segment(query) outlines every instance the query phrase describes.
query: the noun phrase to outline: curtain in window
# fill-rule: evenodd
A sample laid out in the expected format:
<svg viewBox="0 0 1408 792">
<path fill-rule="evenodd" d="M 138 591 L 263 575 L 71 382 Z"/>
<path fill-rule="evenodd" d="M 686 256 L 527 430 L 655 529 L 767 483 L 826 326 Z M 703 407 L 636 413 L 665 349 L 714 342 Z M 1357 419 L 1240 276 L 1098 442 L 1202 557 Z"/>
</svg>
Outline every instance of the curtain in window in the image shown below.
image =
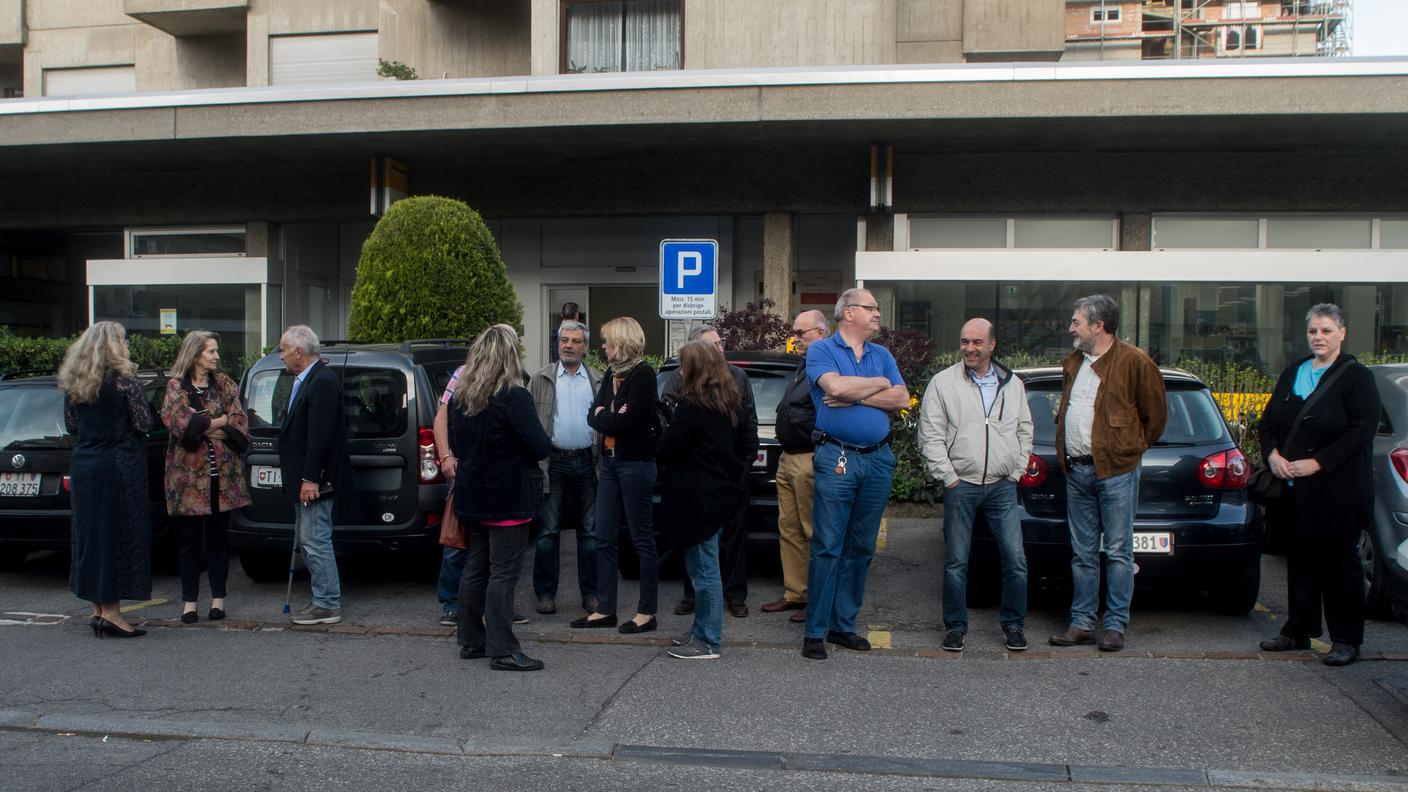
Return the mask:
<svg viewBox="0 0 1408 792">
<path fill-rule="evenodd" d="M 623 71 L 622 56 L 622 2 L 604 2 L 600 3 L 577 3 L 569 5 L 567 19 L 567 72 L 572 73 L 615 72 Z"/>
<path fill-rule="evenodd" d="M 680 68 L 680 0 L 635 0 L 627 4 L 625 26 L 625 70 L 630 71 L 644 71 Z"/>
</svg>

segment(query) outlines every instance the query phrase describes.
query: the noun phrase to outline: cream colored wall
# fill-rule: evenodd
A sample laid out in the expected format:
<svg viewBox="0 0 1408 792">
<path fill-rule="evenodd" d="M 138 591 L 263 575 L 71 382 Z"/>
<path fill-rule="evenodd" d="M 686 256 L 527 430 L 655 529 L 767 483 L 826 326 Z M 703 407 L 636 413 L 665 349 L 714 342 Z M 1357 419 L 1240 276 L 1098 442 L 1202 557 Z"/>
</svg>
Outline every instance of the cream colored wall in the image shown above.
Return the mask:
<svg viewBox="0 0 1408 792">
<path fill-rule="evenodd" d="M 43 96 L 44 69 L 100 66 L 135 65 L 139 34 L 144 25 L 125 15 L 122 0 L 28 0 L 25 8 L 28 39 L 24 54 L 24 92 L 27 97 Z M 137 76 L 139 90 L 145 76 L 139 68 Z M 144 39 L 143 46 L 155 46 Z"/>
<path fill-rule="evenodd" d="M 684 0 L 684 66 L 689 69 L 894 63 L 896 59 L 896 0 L 706 0 Z"/>
<path fill-rule="evenodd" d="M 1066 10 L 1064 0 L 965 0 L 963 47 L 964 54 L 970 60 L 1013 53 L 1050 53 L 1054 60 L 1064 51 Z"/>
<path fill-rule="evenodd" d="M 898 0 L 896 11 L 896 60 L 900 63 L 938 63 L 963 62 L 962 40 L 964 9 L 963 0 Z"/>
<path fill-rule="evenodd" d="M 247 85 L 260 86 L 269 84 L 269 38 L 276 35 L 372 31 L 378 30 L 381 25 L 378 0 L 251 0 L 247 26 L 247 52 L 246 63 Z"/>
<path fill-rule="evenodd" d="M 530 7 L 523 3 L 498 0 L 459 0 L 455 2 L 428 2 L 424 0 L 382 0 L 379 21 L 381 58 L 400 61 L 415 68 L 422 79 L 523 75 L 531 69 Z"/>
<path fill-rule="evenodd" d="M 0 45 L 22 45 L 25 40 L 24 11 L 24 0 L 0 0 Z"/>
</svg>

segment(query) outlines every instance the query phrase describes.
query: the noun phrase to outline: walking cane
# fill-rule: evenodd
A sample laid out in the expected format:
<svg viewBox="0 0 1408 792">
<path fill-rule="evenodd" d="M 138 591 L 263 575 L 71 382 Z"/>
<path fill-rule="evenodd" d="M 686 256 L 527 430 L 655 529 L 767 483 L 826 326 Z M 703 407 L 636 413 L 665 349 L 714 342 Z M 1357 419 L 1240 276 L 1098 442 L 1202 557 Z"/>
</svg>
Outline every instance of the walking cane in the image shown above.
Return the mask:
<svg viewBox="0 0 1408 792">
<path fill-rule="evenodd" d="M 290 558 L 288 584 L 286 591 L 286 600 L 283 606 L 283 614 L 291 614 L 291 592 L 299 545 L 296 535 L 293 538 L 293 545 Z"/>
</svg>

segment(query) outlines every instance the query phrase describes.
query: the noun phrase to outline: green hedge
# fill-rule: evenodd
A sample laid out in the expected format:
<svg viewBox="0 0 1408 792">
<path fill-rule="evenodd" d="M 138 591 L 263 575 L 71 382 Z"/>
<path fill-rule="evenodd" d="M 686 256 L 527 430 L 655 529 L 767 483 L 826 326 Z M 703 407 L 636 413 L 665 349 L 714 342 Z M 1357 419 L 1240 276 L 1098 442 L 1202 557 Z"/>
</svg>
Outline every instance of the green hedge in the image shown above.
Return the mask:
<svg viewBox="0 0 1408 792">
<path fill-rule="evenodd" d="M 61 338 L 35 338 L 15 336 L 7 327 L 0 326 L 0 374 L 8 376 L 23 373 L 52 373 L 56 372 L 68 347 L 76 340 L 77 335 Z M 139 369 L 151 369 L 168 370 L 175 360 L 181 339 L 175 336 L 165 336 L 150 338 L 135 334 L 128 337 L 130 356 Z"/>
</svg>

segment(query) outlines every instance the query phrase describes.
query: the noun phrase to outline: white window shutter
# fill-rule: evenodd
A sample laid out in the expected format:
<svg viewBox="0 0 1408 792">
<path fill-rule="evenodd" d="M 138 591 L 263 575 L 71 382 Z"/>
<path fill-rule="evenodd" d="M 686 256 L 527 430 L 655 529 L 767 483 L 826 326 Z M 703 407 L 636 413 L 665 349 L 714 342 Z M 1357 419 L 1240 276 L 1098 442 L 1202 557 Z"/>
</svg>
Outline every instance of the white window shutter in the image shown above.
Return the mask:
<svg viewBox="0 0 1408 792">
<path fill-rule="evenodd" d="M 275 36 L 270 38 L 270 85 L 279 85 L 342 82 L 369 82 L 377 79 L 378 53 L 378 34 L 373 32 L 339 34 Z"/>
<path fill-rule="evenodd" d="M 43 74 L 44 96 L 70 96 L 123 93 L 133 93 L 137 91 L 134 65 L 120 66 L 59 69 L 46 69 Z"/>
</svg>

